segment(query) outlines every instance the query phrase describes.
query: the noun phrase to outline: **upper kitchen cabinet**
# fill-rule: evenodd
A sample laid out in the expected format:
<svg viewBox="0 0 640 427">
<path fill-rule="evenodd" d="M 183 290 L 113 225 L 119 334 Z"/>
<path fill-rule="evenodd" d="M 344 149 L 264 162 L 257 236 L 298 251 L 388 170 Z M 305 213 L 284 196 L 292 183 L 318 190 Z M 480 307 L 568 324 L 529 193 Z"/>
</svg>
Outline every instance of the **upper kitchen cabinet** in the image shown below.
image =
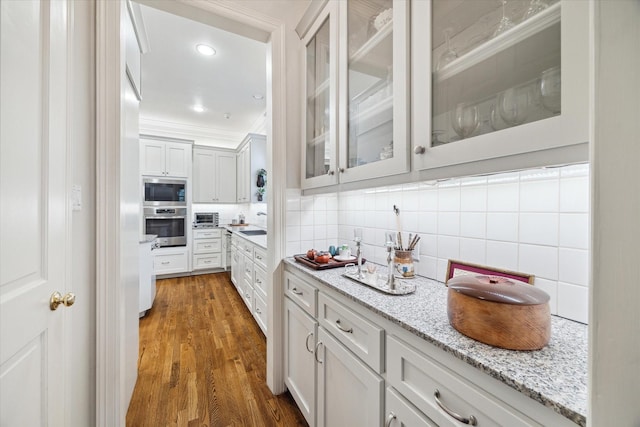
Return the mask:
<svg viewBox="0 0 640 427">
<path fill-rule="evenodd" d="M 193 203 L 236 203 L 236 155 L 234 151 L 230 151 L 218 150 L 206 147 L 195 147 L 193 151 Z"/>
<path fill-rule="evenodd" d="M 335 3 L 329 1 L 303 38 L 304 48 L 304 98 L 302 110 L 306 113 L 304 117 L 303 134 L 304 146 L 302 150 L 302 182 L 303 188 L 319 187 L 338 183 L 337 166 L 337 68 L 337 8 Z"/>
<path fill-rule="evenodd" d="M 548 0 L 490 0 L 462 1 L 442 0 L 420 1 L 412 1 L 412 124 L 414 169 L 438 170 L 435 177 L 492 172 L 527 167 L 568 163 L 588 160 L 588 106 L 589 100 L 588 69 L 588 2 Z M 455 173 L 445 167 L 456 166 Z"/>
<path fill-rule="evenodd" d="M 302 187 L 309 188 L 356 181 L 409 172 L 408 136 L 409 6 L 408 1 L 378 0 L 351 0 L 347 1 L 329 1 L 308 26 L 304 18 L 298 28 L 305 45 L 304 60 L 305 78 L 304 109 L 305 113 Z M 315 10 L 313 2 L 305 18 Z"/>
<path fill-rule="evenodd" d="M 266 136 L 258 134 L 248 134 L 240 145 L 236 159 L 236 171 L 237 203 L 249 203 L 258 202 L 258 177 L 262 171 L 266 170 Z"/>
<path fill-rule="evenodd" d="M 140 141 L 141 144 L 140 167 L 142 175 L 154 176 L 177 177 L 188 177 L 191 161 L 192 145 L 187 143 L 141 138 Z"/>
</svg>

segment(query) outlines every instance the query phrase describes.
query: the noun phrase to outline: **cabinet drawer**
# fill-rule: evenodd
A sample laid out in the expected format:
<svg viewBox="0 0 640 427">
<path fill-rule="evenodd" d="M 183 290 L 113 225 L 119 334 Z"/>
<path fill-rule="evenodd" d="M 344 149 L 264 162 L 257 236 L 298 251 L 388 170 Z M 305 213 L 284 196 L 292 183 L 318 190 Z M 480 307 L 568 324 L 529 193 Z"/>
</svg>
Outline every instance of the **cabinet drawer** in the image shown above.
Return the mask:
<svg viewBox="0 0 640 427">
<path fill-rule="evenodd" d="M 384 330 L 348 308 L 322 293 L 318 295 L 318 319 L 321 325 L 330 332 L 343 344 L 359 357 L 373 369 L 380 374 L 383 370 L 383 350 Z"/>
<path fill-rule="evenodd" d="M 222 236 L 222 230 L 220 229 L 196 229 L 194 230 L 193 231 L 193 235 L 194 239 L 208 239 L 221 238 Z"/>
<path fill-rule="evenodd" d="M 250 313 L 253 313 L 253 289 L 250 283 L 243 277 L 239 280 L 240 284 L 237 289 L 245 304 L 248 308 Z"/>
<path fill-rule="evenodd" d="M 288 272 L 285 272 L 285 293 L 291 300 L 295 302 L 308 313 L 315 318 L 317 314 L 316 304 L 317 289 L 298 277 Z"/>
<path fill-rule="evenodd" d="M 410 426 L 415 427 L 437 427 L 437 425 L 430 420 L 426 416 L 400 395 L 397 391 L 390 387 L 387 387 L 385 397 L 385 418 L 386 422 L 385 426 L 390 427 Z"/>
<path fill-rule="evenodd" d="M 260 266 L 264 269 L 268 268 L 266 264 L 267 260 L 266 251 L 262 248 L 260 248 L 256 246 L 255 248 L 254 246 L 254 262 L 255 264 Z"/>
<path fill-rule="evenodd" d="M 222 267 L 221 254 L 195 254 L 193 258 L 193 270 L 203 269 L 218 268 Z"/>
<path fill-rule="evenodd" d="M 194 254 L 204 253 L 221 252 L 221 239 L 204 239 L 202 240 L 194 240 Z"/>
<path fill-rule="evenodd" d="M 253 283 L 254 289 L 258 294 L 259 292 L 264 299 L 267 295 L 267 287 L 266 272 L 261 268 L 257 265 L 254 265 L 253 273 L 254 277 Z"/>
<path fill-rule="evenodd" d="M 266 334 L 267 328 L 267 307 L 266 303 L 263 299 L 258 293 L 254 291 L 253 297 L 253 315 L 256 321 L 262 330 L 264 334 Z"/>
<path fill-rule="evenodd" d="M 473 416 L 476 420 L 478 426 L 524 426 L 539 425 L 480 388 L 458 376 L 419 351 L 393 336 L 387 336 L 387 382 L 392 386 L 437 424 L 441 426 L 457 426 L 461 425 L 447 410 L 467 419 Z M 439 395 L 436 399 L 436 389 Z"/>
<path fill-rule="evenodd" d="M 154 273 L 159 275 L 164 274 L 170 274 L 184 272 L 188 269 L 187 251 L 184 252 L 167 254 L 156 254 L 154 257 Z"/>
<path fill-rule="evenodd" d="M 251 259 L 247 257 L 244 257 L 243 270 L 243 274 L 244 278 L 248 283 L 252 285 L 254 280 L 253 273 L 253 263 Z"/>
<path fill-rule="evenodd" d="M 254 248 L 253 244 L 243 240 L 241 240 L 238 245 L 239 249 L 247 256 L 253 260 Z"/>
</svg>

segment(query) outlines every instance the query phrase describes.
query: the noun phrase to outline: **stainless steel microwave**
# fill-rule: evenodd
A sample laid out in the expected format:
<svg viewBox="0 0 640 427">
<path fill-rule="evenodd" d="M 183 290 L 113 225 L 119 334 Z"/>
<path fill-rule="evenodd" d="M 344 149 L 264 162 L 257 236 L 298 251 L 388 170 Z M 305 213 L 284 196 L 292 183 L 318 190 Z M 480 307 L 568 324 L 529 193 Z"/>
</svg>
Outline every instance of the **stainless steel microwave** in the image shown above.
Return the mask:
<svg viewBox="0 0 640 427">
<path fill-rule="evenodd" d="M 187 206 L 186 196 L 187 192 L 187 181 L 183 179 L 149 178 L 143 178 L 143 184 L 144 206 Z"/>
</svg>

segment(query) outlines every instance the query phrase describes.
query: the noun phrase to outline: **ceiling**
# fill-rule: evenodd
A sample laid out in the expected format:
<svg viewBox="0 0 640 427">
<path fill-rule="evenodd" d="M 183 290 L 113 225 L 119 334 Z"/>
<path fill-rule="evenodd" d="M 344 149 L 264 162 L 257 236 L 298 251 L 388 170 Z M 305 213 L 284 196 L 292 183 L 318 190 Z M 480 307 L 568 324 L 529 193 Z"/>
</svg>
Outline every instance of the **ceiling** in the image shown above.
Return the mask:
<svg viewBox="0 0 640 427">
<path fill-rule="evenodd" d="M 150 50 L 142 55 L 142 100 L 140 104 L 140 120 L 152 121 L 189 127 L 205 128 L 213 134 L 230 135 L 235 134 L 244 136 L 263 115 L 266 109 L 266 44 L 144 5 L 140 6 Z M 216 50 L 215 56 L 203 56 L 195 50 L 198 43 L 208 44 Z M 206 111 L 199 113 L 193 110 L 195 104 L 202 105 Z M 253 95 L 261 95 L 263 99 L 255 99 Z"/>
</svg>

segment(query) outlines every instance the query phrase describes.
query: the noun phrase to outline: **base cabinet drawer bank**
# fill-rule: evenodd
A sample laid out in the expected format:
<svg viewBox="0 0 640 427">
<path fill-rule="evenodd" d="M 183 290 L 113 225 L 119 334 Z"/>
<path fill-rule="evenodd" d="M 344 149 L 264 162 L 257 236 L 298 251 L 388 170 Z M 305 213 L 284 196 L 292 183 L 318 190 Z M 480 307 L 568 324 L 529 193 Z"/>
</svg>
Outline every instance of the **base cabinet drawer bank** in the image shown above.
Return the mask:
<svg viewBox="0 0 640 427">
<path fill-rule="evenodd" d="M 267 328 L 267 289 L 268 285 L 266 269 L 266 250 L 262 247 L 247 240 L 233 233 L 231 240 L 231 279 L 241 297 L 262 331 L 266 334 Z"/>
<path fill-rule="evenodd" d="M 329 285 L 328 273 L 318 274 L 287 260 L 285 264 L 284 281 L 285 307 L 284 314 L 285 336 L 285 383 L 310 426 L 457 426 L 466 425 L 489 426 L 577 426 L 575 422 L 490 376 L 363 305 L 337 285 Z"/>
</svg>

